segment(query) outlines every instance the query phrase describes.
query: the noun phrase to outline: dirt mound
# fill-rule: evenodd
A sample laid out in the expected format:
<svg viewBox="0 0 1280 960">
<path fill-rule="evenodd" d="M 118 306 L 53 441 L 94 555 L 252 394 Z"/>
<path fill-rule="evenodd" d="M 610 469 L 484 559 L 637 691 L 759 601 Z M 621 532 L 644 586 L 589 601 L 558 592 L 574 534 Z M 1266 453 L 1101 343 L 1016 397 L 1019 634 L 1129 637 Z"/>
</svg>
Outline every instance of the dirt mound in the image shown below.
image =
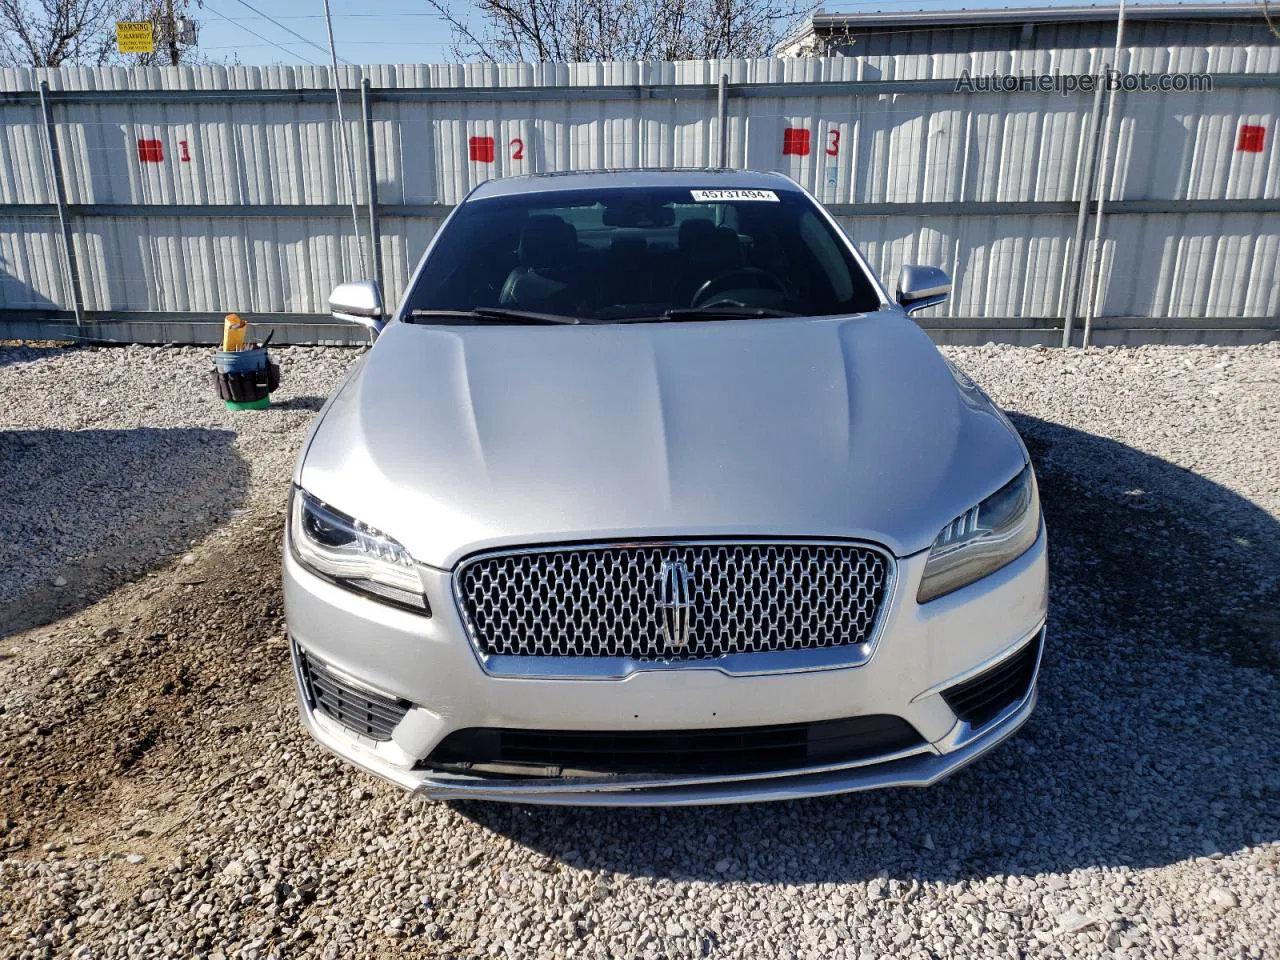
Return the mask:
<svg viewBox="0 0 1280 960">
<path fill-rule="evenodd" d="M 124 588 L 73 618 L 12 638 L 21 652 L 0 669 L 8 696 L 0 724 L 0 816 L 8 829 L 1 845 L 12 850 L 110 834 L 138 784 L 153 792 L 163 782 L 162 794 L 176 811 L 202 790 L 219 755 L 242 733 L 293 702 L 279 579 L 281 522 L 244 526 L 239 534 Z"/>
</svg>

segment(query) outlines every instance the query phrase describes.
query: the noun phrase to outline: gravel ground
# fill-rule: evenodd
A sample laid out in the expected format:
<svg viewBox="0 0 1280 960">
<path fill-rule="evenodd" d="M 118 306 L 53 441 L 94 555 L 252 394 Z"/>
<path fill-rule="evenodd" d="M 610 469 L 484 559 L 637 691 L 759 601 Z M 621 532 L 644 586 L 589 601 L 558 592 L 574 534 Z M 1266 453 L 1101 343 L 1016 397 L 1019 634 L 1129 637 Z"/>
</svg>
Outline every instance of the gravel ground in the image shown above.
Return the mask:
<svg viewBox="0 0 1280 960">
<path fill-rule="evenodd" d="M 1036 459 L 1051 535 L 1053 609 L 1038 712 L 1021 736 L 940 786 L 773 805 L 658 811 L 573 810 L 431 803 L 406 796 L 331 759 L 302 734 L 294 712 L 276 575 L 283 492 L 309 418 L 355 355 L 339 351 L 283 349 L 282 405 L 264 413 L 230 414 L 208 395 L 206 350 L 0 350 L 0 468 L 9 498 L 0 527 L 0 721 L 0 957 L 544 956 L 549 957 L 1280 957 L 1280 343 L 1258 347 L 1061 351 L 988 347 L 947 351 L 1013 415 Z"/>
<path fill-rule="evenodd" d="M 57 611 L 81 606 L 160 559 L 184 554 L 189 544 L 212 532 L 232 514 L 277 508 L 307 425 L 357 354 L 341 350 L 274 350 L 273 357 L 287 366 L 289 373 L 269 412 L 254 414 L 229 412 L 205 382 L 212 365 L 209 350 L 143 348 L 70 351 L 27 347 L 0 349 L 0 470 L 8 494 L 0 541 L 0 636 Z"/>
</svg>

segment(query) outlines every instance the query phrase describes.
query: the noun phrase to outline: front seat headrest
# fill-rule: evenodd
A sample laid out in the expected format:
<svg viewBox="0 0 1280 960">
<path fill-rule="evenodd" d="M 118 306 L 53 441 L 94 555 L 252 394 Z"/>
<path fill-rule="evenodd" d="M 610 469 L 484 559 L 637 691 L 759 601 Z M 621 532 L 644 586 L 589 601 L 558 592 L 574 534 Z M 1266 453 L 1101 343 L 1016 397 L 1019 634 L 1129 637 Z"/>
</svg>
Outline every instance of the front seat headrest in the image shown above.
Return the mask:
<svg viewBox="0 0 1280 960">
<path fill-rule="evenodd" d="M 699 217 L 685 221 L 680 226 L 678 233 L 678 247 L 681 253 L 687 256 L 707 241 L 708 237 L 714 232 L 715 226 L 711 220 Z"/>
<path fill-rule="evenodd" d="M 519 260 L 522 265 L 533 268 L 560 267 L 570 266 L 577 254 L 577 234 L 575 228 L 556 215 L 543 214 L 530 216 L 522 229 L 518 251 Z"/>
<path fill-rule="evenodd" d="M 740 240 L 737 233 L 731 227 L 719 226 L 710 231 L 690 253 L 690 262 L 696 265 L 708 267 L 717 270 L 727 270 L 741 265 L 743 260 Z"/>
</svg>

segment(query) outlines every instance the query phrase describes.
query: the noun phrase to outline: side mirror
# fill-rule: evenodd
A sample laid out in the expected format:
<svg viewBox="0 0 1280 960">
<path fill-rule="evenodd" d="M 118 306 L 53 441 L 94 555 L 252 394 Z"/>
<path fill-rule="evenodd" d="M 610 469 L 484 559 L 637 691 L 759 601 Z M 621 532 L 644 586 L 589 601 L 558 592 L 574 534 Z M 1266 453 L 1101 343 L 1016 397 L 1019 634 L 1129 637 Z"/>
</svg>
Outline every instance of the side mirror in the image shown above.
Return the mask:
<svg viewBox="0 0 1280 960">
<path fill-rule="evenodd" d="M 897 294 L 897 300 L 904 310 L 909 315 L 919 310 L 942 303 L 948 298 L 951 290 L 951 281 L 946 272 L 936 267 L 924 265 L 904 265 L 899 276 Z"/>
<path fill-rule="evenodd" d="M 375 334 L 379 333 L 385 324 L 383 304 L 379 287 L 375 281 L 361 280 L 341 284 L 334 289 L 329 298 L 329 307 L 334 319 L 357 323 L 368 328 Z"/>
</svg>

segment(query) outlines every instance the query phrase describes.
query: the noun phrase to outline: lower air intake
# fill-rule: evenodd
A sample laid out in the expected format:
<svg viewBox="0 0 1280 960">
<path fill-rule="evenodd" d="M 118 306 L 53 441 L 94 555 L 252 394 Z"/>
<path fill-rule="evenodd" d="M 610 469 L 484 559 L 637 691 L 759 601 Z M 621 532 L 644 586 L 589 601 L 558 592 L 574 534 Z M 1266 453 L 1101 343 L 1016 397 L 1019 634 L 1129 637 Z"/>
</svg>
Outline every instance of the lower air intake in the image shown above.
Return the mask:
<svg viewBox="0 0 1280 960">
<path fill-rule="evenodd" d="M 404 717 L 410 706 L 410 702 L 366 689 L 356 684 L 318 659 L 298 648 L 297 663 L 302 686 L 311 707 L 355 733 L 376 740 L 389 740 L 394 729 Z"/>
<path fill-rule="evenodd" d="M 957 717 L 975 727 L 979 727 L 991 721 L 1007 708 L 1022 701 L 1027 695 L 1036 671 L 1044 635 L 1043 629 L 1033 640 L 1016 653 L 978 676 L 945 690 L 942 695 Z"/>
<path fill-rule="evenodd" d="M 745 775 L 865 761 L 925 745 L 923 739 L 911 725 L 899 717 L 880 715 L 800 724 L 679 731 L 554 731 L 501 728 L 474 728 L 454 732 L 444 739 L 424 764 L 429 767 L 464 772 L 550 777 L 584 775 Z"/>
</svg>

